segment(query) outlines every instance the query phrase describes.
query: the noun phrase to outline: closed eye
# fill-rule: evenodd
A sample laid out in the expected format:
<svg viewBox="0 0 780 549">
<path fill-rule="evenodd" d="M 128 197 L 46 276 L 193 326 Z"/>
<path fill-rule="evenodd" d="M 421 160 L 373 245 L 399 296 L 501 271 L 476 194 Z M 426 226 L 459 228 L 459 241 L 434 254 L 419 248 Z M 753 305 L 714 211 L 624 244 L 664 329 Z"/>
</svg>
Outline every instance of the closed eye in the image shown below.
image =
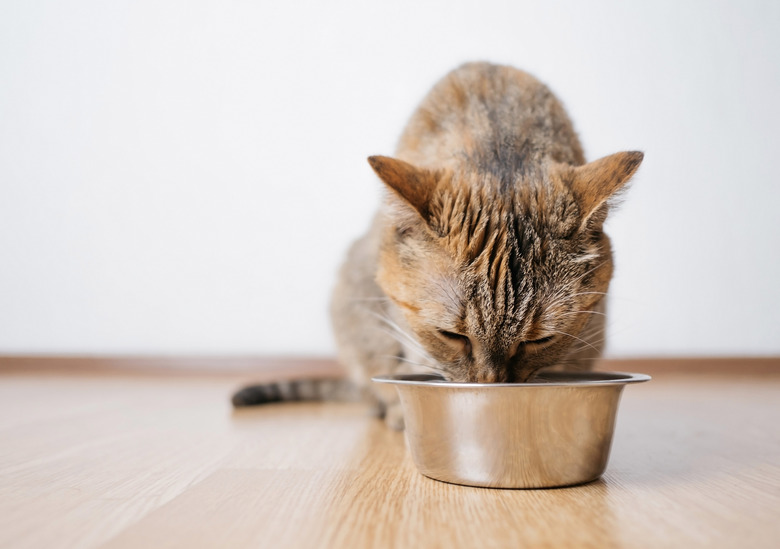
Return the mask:
<svg viewBox="0 0 780 549">
<path fill-rule="evenodd" d="M 457 340 L 468 339 L 467 337 L 461 334 L 439 329 L 438 331 L 440 335 L 441 335 L 448 339 Z"/>
<path fill-rule="evenodd" d="M 555 335 L 533 340 L 529 340 L 523 341 L 516 343 L 512 351 L 511 356 L 513 357 L 517 355 L 522 349 L 530 349 L 537 350 L 543 347 L 555 339 Z"/>
<path fill-rule="evenodd" d="M 534 340 L 525 341 L 520 344 L 524 345 L 541 345 L 549 342 L 553 340 L 555 336 L 548 336 L 546 337 Z"/>
<path fill-rule="evenodd" d="M 450 343 L 452 343 L 462 347 L 462 350 L 467 354 L 471 354 L 471 342 L 469 338 L 465 335 L 445 330 L 439 329 L 438 331 L 439 335 Z"/>
</svg>

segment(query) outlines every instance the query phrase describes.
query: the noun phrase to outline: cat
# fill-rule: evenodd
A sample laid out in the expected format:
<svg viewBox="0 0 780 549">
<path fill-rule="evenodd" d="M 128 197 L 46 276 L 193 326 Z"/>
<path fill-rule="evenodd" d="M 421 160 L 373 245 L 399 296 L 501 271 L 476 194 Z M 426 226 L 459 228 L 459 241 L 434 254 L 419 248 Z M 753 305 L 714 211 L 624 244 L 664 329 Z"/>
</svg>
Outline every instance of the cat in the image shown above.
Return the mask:
<svg viewBox="0 0 780 549">
<path fill-rule="evenodd" d="M 377 374 L 435 373 L 452 382 L 526 382 L 541 370 L 553 367 L 577 370 L 590 369 L 604 348 L 605 298 L 613 270 L 611 245 L 602 227 L 613 199 L 622 191 L 643 160 L 643 152 L 621 152 L 587 163 L 571 122 L 558 99 L 536 78 L 515 68 L 481 62 L 464 64 L 440 79 L 415 111 L 402 134 L 394 157 L 372 156 L 367 160 L 388 191 L 367 233 L 353 244 L 340 271 L 331 301 L 331 316 L 340 362 L 350 374 L 346 380 L 294 381 L 248 387 L 233 395 L 236 407 L 278 400 L 364 398 L 372 400 L 390 428 L 403 428 L 403 418 L 394 388 L 369 382 Z"/>
</svg>

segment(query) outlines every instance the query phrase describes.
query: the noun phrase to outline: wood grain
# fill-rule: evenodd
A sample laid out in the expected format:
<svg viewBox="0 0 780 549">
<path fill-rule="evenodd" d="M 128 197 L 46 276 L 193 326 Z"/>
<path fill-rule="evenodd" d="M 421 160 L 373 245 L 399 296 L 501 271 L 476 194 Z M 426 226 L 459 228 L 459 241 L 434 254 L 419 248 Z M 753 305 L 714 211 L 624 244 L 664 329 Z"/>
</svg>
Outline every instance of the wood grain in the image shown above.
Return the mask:
<svg viewBox="0 0 780 549">
<path fill-rule="evenodd" d="M 281 404 L 233 412 L 227 403 L 237 377 L 81 373 L 5 372 L 0 375 L 0 547 L 346 547 L 727 547 L 778 547 L 780 530 L 780 376 L 661 374 L 650 383 L 625 389 L 610 464 L 602 480 L 579 487 L 550 490 L 491 490 L 450 485 L 422 477 L 410 461 L 402 434 L 389 431 L 360 404 Z"/>
</svg>

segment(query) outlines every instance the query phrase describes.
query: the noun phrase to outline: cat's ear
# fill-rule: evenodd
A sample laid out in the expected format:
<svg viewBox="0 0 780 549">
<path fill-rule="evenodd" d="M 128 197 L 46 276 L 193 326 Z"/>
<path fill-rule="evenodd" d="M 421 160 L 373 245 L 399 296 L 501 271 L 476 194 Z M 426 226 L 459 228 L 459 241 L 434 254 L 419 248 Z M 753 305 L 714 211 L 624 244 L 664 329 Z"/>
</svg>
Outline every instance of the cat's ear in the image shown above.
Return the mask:
<svg viewBox="0 0 780 549">
<path fill-rule="evenodd" d="M 595 213 L 606 211 L 604 207 L 607 202 L 623 189 L 637 170 L 643 160 L 644 154 L 638 151 L 616 153 L 577 167 L 566 166 L 558 168 L 565 171 L 564 177 L 567 181 L 579 205 L 583 224 L 586 224 Z"/>
<path fill-rule="evenodd" d="M 437 185 L 438 177 L 436 173 L 425 169 L 418 168 L 402 160 L 381 156 L 370 156 L 368 162 L 382 181 L 404 201 L 417 211 L 425 221 L 429 221 L 431 216 L 430 203 Z"/>
</svg>

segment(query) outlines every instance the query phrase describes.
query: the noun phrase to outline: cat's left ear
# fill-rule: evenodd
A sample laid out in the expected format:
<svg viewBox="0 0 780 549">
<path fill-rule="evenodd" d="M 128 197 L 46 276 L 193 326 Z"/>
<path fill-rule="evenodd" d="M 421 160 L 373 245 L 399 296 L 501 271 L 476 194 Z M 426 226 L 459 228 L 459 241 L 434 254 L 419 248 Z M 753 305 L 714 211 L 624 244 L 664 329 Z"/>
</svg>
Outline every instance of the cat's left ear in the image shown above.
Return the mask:
<svg viewBox="0 0 780 549">
<path fill-rule="evenodd" d="M 382 181 L 398 196 L 407 204 L 411 206 L 427 223 L 431 217 L 430 203 L 438 182 L 438 177 L 436 173 L 425 169 L 419 168 L 401 160 L 382 156 L 370 156 L 368 161 L 373 169 Z"/>
<path fill-rule="evenodd" d="M 583 225 L 587 224 L 594 214 L 601 212 L 605 215 L 607 202 L 624 188 L 641 164 L 644 154 L 638 151 L 616 153 L 577 167 L 559 165 L 557 169 L 569 185 L 579 205 Z"/>
</svg>

